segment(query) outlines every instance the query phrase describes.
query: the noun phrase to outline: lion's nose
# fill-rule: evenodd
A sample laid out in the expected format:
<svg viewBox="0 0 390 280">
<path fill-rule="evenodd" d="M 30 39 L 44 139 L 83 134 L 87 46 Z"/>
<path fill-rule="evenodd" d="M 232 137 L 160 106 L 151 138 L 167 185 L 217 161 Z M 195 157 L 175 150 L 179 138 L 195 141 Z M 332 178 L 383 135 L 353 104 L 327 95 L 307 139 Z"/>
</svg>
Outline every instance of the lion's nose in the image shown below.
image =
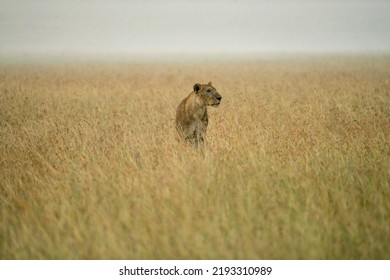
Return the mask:
<svg viewBox="0 0 390 280">
<path fill-rule="evenodd" d="M 220 96 L 215 97 L 218 99 L 216 100 L 220 100 L 219 101 L 223 98 Z"/>
</svg>

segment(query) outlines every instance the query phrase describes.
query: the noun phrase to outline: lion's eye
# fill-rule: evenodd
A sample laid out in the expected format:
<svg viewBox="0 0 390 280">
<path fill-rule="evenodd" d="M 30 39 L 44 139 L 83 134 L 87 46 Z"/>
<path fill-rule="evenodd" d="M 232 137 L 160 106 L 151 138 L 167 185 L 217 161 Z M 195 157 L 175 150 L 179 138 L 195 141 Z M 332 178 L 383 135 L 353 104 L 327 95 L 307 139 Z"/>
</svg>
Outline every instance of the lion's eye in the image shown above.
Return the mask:
<svg viewBox="0 0 390 280">
<path fill-rule="evenodd" d="M 212 91 L 209 89 L 206 91 L 209 93 Z"/>
</svg>

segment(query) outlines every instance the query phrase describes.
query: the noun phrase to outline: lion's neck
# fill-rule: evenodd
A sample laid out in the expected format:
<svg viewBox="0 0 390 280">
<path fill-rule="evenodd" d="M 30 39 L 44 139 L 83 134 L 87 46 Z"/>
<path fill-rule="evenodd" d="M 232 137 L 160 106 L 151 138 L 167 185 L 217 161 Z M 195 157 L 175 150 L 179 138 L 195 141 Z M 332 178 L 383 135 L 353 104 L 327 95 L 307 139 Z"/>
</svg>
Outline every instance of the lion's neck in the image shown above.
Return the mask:
<svg viewBox="0 0 390 280">
<path fill-rule="evenodd" d="M 190 102 L 189 103 L 191 107 L 190 111 L 193 112 L 194 112 L 194 117 L 198 118 L 199 119 L 203 118 L 203 117 L 207 111 L 207 109 L 203 101 L 199 99 L 197 95 L 193 92 L 189 97 L 190 98 Z"/>
</svg>

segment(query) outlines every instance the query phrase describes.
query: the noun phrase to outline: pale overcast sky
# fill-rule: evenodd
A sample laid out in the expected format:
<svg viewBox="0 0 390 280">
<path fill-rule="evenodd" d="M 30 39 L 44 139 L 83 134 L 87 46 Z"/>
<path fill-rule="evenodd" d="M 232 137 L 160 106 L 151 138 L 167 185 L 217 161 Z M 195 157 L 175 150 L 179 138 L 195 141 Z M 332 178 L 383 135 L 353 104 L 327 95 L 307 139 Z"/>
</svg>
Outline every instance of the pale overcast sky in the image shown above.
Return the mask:
<svg viewBox="0 0 390 280">
<path fill-rule="evenodd" d="M 280 52 L 353 51 L 357 52 L 374 51 L 390 51 L 390 0 L 339 0 L 314 0 L 310 1 L 298 0 L 255 1 L 257 0 L 199 1 L 184 0 L 180 1 L 136 0 L 132 1 L 118 0 L 85 0 L 81 1 L 69 0 L 0 0 L 0 54 L 41 53 L 91 53 L 104 54 L 127 53 L 169 53 L 182 52 L 193 53 L 212 52 L 223 53 L 240 52 Z"/>
</svg>

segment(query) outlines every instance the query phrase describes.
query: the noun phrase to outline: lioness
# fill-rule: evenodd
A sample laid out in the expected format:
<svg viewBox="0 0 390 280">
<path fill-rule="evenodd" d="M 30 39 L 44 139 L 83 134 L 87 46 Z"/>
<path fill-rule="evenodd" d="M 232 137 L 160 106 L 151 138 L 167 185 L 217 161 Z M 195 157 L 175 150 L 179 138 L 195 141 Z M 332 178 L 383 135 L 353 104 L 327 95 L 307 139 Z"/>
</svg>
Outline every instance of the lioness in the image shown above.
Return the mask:
<svg viewBox="0 0 390 280">
<path fill-rule="evenodd" d="M 213 86 L 211 82 L 204 84 L 197 83 L 193 86 L 193 90 L 179 105 L 176 112 L 176 127 L 179 134 L 186 140 L 188 140 L 196 144 L 203 143 L 208 123 L 207 106 L 211 106 L 216 107 L 220 104 L 222 97 Z"/>
</svg>

